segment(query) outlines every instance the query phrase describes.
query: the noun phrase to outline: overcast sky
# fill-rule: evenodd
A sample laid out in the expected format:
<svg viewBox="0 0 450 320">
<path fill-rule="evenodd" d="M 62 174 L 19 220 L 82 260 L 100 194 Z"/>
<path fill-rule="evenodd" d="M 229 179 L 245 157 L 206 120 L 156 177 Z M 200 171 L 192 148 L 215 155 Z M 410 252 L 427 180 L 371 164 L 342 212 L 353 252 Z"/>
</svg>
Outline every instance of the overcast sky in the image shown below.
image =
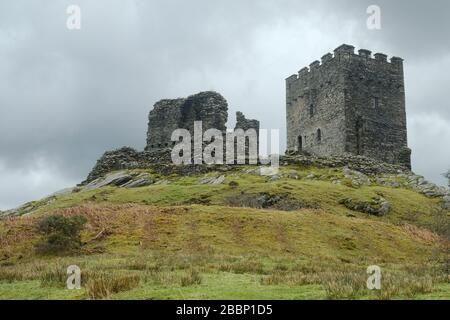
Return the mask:
<svg viewBox="0 0 450 320">
<path fill-rule="evenodd" d="M 199 91 L 214 90 L 223 94 L 229 103 L 229 124 L 234 127 L 234 112 L 240 110 L 250 117 L 259 119 L 263 128 L 279 128 L 284 147 L 285 131 L 285 94 L 284 79 L 343 43 L 405 58 L 408 129 L 414 171 L 443 186 L 446 180 L 440 175 L 450 167 L 450 113 L 448 88 L 450 83 L 449 1 L 355 0 L 306 1 L 298 0 L 203 0 L 156 1 L 142 0 L 74 0 L 68 1 L 2 0 L 0 4 L 0 209 L 7 209 L 81 182 L 104 151 L 127 145 L 140 149 L 145 145 L 148 112 L 158 99 L 182 97 Z M 81 7 L 81 30 L 66 29 L 67 7 L 73 3 Z M 367 7 L 376 3 L 381 9 L 381 30 L 370 30 L 366 27 Z"/>
</svg>

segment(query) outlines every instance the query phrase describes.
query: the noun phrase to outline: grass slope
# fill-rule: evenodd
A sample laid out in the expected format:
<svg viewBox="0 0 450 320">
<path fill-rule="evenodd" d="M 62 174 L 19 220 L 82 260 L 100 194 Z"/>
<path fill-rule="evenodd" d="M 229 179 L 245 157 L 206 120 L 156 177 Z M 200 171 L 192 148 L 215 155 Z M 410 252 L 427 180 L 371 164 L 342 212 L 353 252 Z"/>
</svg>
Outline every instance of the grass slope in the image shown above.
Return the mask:
<svg viewBox="0 0 450 320">
<path fill-rule="evenodd" d="M 419 299 L 450 299 L 450 289 L 448 271 L 445 264 L 447 242 L 433 231 L 442 220 L 437 219 L 438 215 L 448 220 L 448 212 L 441 213 L 439 200 L 427 198 L 413 190 L 375 185 L 356 187 L 344 178 L 340 169 L 303 168 L 292 166 L 281 169 L 285 173 L 297 173 L 295 179 L 285 176 L 275 181 L 259 176 L 238 171 L 226 173 L 226 182 L 234 181 L 236 186 L 197 184 L 204 176 L 184 177 L 178 176 L 162 177 L 150 172 L 156 180 L 167 180 L 168 184 L 154 185 L 132 189 L 110 187 L 58 196 L 51 201 L 36 202 L 34 213 L 0 222 L 0 299 L 75 299 L 98 298 L 126 299 L 368 299 L 414 298 Z M 59 257 L 38 255 L 33 248 L 41 239 L 34 226 L 42 216 L 55 213 L 66 215 L 84 215 L 89 220 L 81 238 L 85 244 L 77 255 Z M 245 207 L 248 196 L 264 193 L 275 195 L 287 194 L 301 206 L 292 211 Z M 386 216 L 377 217 L 349 210 L 339 202 L 344 198 L 366 201 L 380 195 L 390 202 L 392 209 Z M 383 269 L 382 291 L 366 290 L 366 267 L 378 264 Z M 69 290 L 65 288 L 67 266 L 76 264 L 82 269 L 82 290 Z M 341 179 L 342 185 L 332 183 L 332 179 Z M 207 176 L 217 176 L 225 173 L 212 173 Z"/>
</svg>

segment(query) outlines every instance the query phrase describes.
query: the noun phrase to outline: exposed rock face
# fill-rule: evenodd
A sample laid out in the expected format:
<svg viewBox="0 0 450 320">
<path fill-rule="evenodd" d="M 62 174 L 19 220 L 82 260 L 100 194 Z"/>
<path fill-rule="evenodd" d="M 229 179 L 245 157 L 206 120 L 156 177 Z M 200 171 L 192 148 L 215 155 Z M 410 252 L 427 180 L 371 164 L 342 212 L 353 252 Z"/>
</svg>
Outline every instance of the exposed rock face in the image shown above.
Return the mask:
<svg viewBox="0 0 450 320">
<path fill-rule="evenodd" d="M 79 184 L 85 186 L 93 181 L 97 180 L 106 176 L 112 172 L 121 170 L 144 169 L 150 169 L 162 175 L 167 175 L 176 174 L 188 176 L 215 171 L 226 171 L 231 169 L 226 165 L 217 166 L 197 165 L 187 165 L 177 166 L 172 164 L 170 149 L 163 149 L 152 151 L 138 151 L 132 148 L 124 147 L 113 151 L 105 152 L 101 158 L 97 162 L 85 181 Z"/>
<path fill-rule="evenodd" d="M 126 188 L 133 188 L 145 186 L 155 183 L 154 182 L 147 173 L 137 174 L 130 174 L 123 172 L 119 172 L 108 174 L 104 177 L 97 178 L 84 186 L 80 191 L 87 191 L 100 188 L 107 186 L 114 186 Z"/>
<path fill-rule="evenodd" d="M 211 177 L 203 179 L 198 182 L 198 184 L 209 184 L 216 185 L 221 184 L 225 181 L 225 177 L 226 176 L 222 175 L 218 177 Z"/>
<path fill-rule="evenodd" d="M 410 168 L 410 150 L 407 146 L 407 138 L 403 62 L 401 58 L 393 57 L 388 63 L 386 55 L 377 53 L 373 59 L 369 50 L 359 50 L 359 54 L 355 54 L 353 46 L 343 45 L 334 50 L 334 56 L 329 53 L 322 57 L 322 63 L 314 61 L 309 68 L 304 68 L 297 74 L 286 79 L 287 141 L 288 150 L 304 151 L 321 156 L 337 155 L 347 153 L 361 155 Z"/>
<path fill-rule="evenodd" d="M 381 196 L 379 196 L 374 198 L 369 201 L 360 201 L 354 200 L 349 198 L 341 200 L 341 203 L 351 210 L 365 213 L 378 216 L 382 216 L 388 214 L 391 208 L 391 206 L 389 202 Z"/>
<path fill-rule="evenodd" d="M 188 129 L 193 134 L 194 121 L 202 121 L 202 127 L 203 131 L 213 128 L 225 132 L 226 130 L 226 124 L 228 117 L 228 105 L 223 96 L 216 92 L 209 91 L 192 95 L 187 98 L 171 99 L 165 99 L 158 102 L 154 105 L 154 109 L 149 114 L 149 118 L 146 150 L 151 151 L 172 147 L 175 143 L 171 141 L 172 132 L 176 129 Z"/>
<path fill-rule="evenodd" d="M 141 152 L 129 147 L 123 147 L 123 148 L 112 151 L 105 152 L 101 158 L 99 159 L 83 184 L 90 182 L 107 174 L 108 173 L 119 170 L 132 169 L 139 169 L 148 168 L 157 163 L 169 163 L 171 160 L 169 149 L 163 149 L 156 151 L 143 151 Z"/>
</svg>

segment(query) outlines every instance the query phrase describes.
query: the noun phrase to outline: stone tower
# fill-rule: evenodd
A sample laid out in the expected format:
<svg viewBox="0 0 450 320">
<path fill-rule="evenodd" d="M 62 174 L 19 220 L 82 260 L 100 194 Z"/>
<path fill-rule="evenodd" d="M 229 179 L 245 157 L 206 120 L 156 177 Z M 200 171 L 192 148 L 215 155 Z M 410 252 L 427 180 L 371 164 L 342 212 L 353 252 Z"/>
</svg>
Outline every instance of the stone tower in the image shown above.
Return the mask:
<svg viewBox="0 0 450 320">
<path fill-rule="evenodd" d="M 407 137 L 403 64 L 403 59 L 393 56 L 388 63 L 386 54 L 376 53 L 372 59 L 371 52 L 362 48 L 356 55 L 353 46 L 343 44 L 334 51 L 334 56 L 330 53 L 323 56 L 321 62 L 315 61 L 307 68 L 301 69 L 298 74 L 293 75 L 286 79 L 287 149 L 294 151 L 303 151 L 322 156 L 348 153 L 370 157 L 390 163 L 411 167 L 410 160 L 411 151 L 407 146 Z"/>
</svg>

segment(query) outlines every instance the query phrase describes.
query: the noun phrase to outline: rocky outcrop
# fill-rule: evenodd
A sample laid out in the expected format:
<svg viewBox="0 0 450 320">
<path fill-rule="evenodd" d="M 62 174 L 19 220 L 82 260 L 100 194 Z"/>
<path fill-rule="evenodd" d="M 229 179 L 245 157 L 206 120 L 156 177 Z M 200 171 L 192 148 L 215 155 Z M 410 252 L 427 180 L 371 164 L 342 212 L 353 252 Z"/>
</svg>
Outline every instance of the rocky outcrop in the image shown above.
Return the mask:
<svg viewBox="0 0 450 320">
<path fill-rule="evenodd" d="M 202 179 L 197 183 L 199 184 L 207 184 L 216 185 L 221 184 L 225 181 L 225 177 L 226 176 L 222 175 L 218 177 L 210 177 Z"/>
<path fill-rule="evenodd" d="M 150 168 L 156 164 L 171 163 L 170 149 L 166 149 L 154 151 L 138 151 L 132 148 L 124 147 L 123 148 L 112 151 L 105 152 L 101 158 L 97 162 L 85 181 L 81 184 L 86 184 L 111 172 L 120 170 L 133 169 L 139 169 Z"/>
<path fill-rule="evenodd" d="M 107 186 L 112 186 L 128 188 L 133 188 L 145 186 L 153 184 L 155 181 L 151 179 L 149 173 L 136 173 L 118 172 L 116 173 L 107 174 L 105 177 L 98 178 L 94 180 L 82 187 L 79 191 L 87 191 L 100 188 Z"/>
<path fill-rule="evenodd" d="M 356 200 L 349 198 L 344 199 L 339 202 L 344 205 L 351 210 L 378 216 L 382 216 L 388 214 L 391 208 L 391 204 L 385 199 L 381 196 L 372 198 L 370 201 L 364 201 Z"/>
</svg>

